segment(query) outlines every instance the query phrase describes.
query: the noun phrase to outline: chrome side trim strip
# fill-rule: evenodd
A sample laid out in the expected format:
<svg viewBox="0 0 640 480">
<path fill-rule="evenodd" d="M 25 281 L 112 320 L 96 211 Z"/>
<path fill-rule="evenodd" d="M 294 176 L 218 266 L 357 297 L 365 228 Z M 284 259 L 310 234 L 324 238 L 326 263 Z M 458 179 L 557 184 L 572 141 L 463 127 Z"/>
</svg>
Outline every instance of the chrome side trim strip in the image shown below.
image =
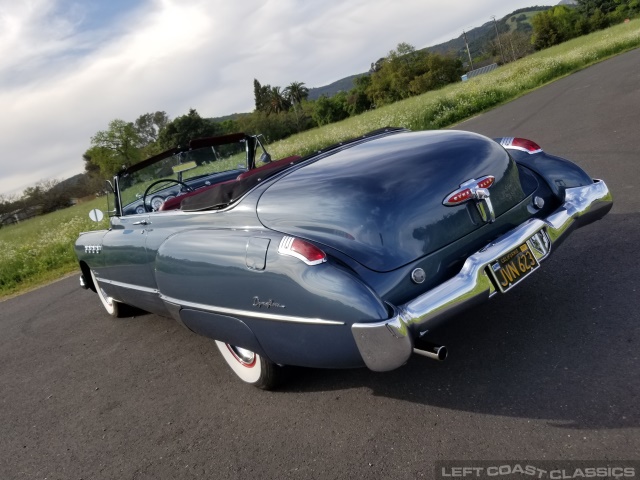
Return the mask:
<svg viewBox="0 0 640 480">
<path fill-rule="evenodd" d="M 254 318 L 275 321 L 305 324 L 322 325 L 344 325 L 344 322 L 317 318 L 312 318 L 291 316 L 249 311 L 237 309 L 233 309 L 194 302 L 185 301 L 170 297 L 160 294 L 159 290 L 107 279 L 99 278 L 99 282 L 109 284 L 120 287 L 158 295 L 161 300 L 172 305 L 175 309 L 176 305 L 183 308 L 192 308 L 216 313 Z"/>
<path fill-rule="evenodd" d="M 541 260 L 556 249 L 572 230 L 596 221 L 606 215 L 613 205 L 613 199 L 605 183 L 595 179 L 593 184 L 580 187 L 566 188 L 564 204 L 545 219 L 532 219 L 515 228 L 466 259 L 460 272 L 454 277 L 399 307 L 394 307 L 394 315 L 387 320 L 368 323 L 356 323 L 352 325 L 352 333 L 361 355 L 368 368 L 375 371 L 385 371 L 395 369 L 406 363 L 413 351 L 414 338 L 431 329 L 444 320 L 489 298 L 497 292 L 487 273 L 487 268 L 490 263 L 538 235 L 537 240 L 544 242 L 545 253 L 539 254 Z"/>
<path fill-rule="evenodd" d="M 319 325 L 344 325 L 344 322 L 314 318 L 299 317 L 241 310 L 209 305 L 193 302 L 184 301 L 166 296 L 161 294 L 160 297 L 163 301 L 179 305 L 184 308 L 193 308 L 198 310 L 202 310 L 215 313 L 254 318 L 275 321 L 295 323 Z"/>
<path fill-rule="evenodd" d="M 120 287 L 153 294 L 158 294 L 159 292 L 157 289 L 149 288 L 117 281 L 111 280 L 106 279 L 101 277 L 97 277 L 100 282 L 109 284 Z"/>
</svg>

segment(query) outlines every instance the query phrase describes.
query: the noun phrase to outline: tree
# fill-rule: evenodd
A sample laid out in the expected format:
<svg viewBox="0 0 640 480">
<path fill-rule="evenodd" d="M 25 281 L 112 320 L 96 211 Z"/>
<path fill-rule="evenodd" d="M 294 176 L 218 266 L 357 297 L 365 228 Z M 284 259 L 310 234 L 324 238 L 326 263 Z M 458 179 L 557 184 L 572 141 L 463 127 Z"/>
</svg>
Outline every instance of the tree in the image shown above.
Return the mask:
<svg viewBox="0 0 640 480">
<path fill-rule="evenodd" d="M 366 74 L 354 79 L 354 87 L 349 92 L 347 96 L 347 107 L 349 115 L 352 116 L 362 113 L 374 107 L 367 93 L 367 89 L 371 86 L 371 75 Z"/>
<path fill-rule="evenodd" d="M 459 59 L 436 54 L 431 54 L 425 50 L 417 50 L 412 46 L 406 43 L 399 43 L 396 50 L 392 50 L 382 62 L 378 62 L 379 68 L 370 75 L 369 84 L 366 89 L 367 96 L 372 104 L 379 106 L 387 104 L 419 94 L 459 80 L 462 73 L 462 64 Z"/>
<path fill-rule="evenodd" d="M 531 42 L 531 33 L 526 33 L 518 29 L 517 29 L 502 36 L 506 49 L 511 57 L 518 59 L 530 54 L 535 50 Z"/>
<path fill-rule="evenodd" d="M 21 199 L 22 203 L 25 207 L 41 207 L 43 213 L 48 213 L 59 209 L 68 207 L 70 204 L 70 196 L 65 188 L 61 188 L 60 182 L 56 179 L 48 179 L 37 182 L 35 186 L 27 187 L 24 191 Z"/>
<path fill-rule="evenodd" d="M 143 143 L 133 123 L 124 121 L 119 119 L 115 119 L 110 122 L 107 130 L 97 132 L 91 139 L 91 148 L 85 152 L 85 158 L 88 158 L 90 162 L 98 166 L 102 174 L 108 176 L 112 175 L 123 167 L 137 163 L 142 159 L 141 150 Z"/>
<path fill-rule="evenodd" d="M 171 148 L 178 147 L 186 148 L 192 139 L 207 137 L 222 133 L 221 127 L 216 123 L 211 120 L 201 117 L 195 109 L 190 109 L 188 114 L 178 117 L 167 123 L 165 127 L 161 130 L 158 136 L 158 143 L 163 151 Z"/>
<path fill-rule="evenodd" d="M 593 16 L 598 11 L 602 14 L 606 15 L 614 12 L 620 3 L 629 3 L 629 0 L 622 0 L 621 2 L 616 0 L 577 0 L 578 8 L 579 12 L 589 18 Z"/>
<path fill-rule="evenodd" d="M 322 126 L 345 119 L 349 116 L 347 109 L 347 96 L 345 92 L 340 92 L 340 93 L 330 98 L 323 95 L 315 102 L 312 117 L 318 126 Z"/>
<path fill-rule="evenodd" d="M 248 115 L 241 116 L 235 121 L 236 127 L 236 131 L 241 131 L 250 134 L 263 134 L 268 142 L 273 142 L 287 137 L 298 132 L 298 123 L 294 113 L 290 111 L 267 116 L 266 112 L 254 112 Z M 316 125 L 307 125 L 311 122 L 305 112 L 307 103 L 302 106 L 299 118 L 301 129 L 306 129 Z"/>
<path fill-rule="evenodd" d="M 291 105 L 289 101 L 278 86 L 274 86 L 269 91 L 268 100 L 265 111 L 268 115 L 274 113 L 278 113 L 288 111 Z"/>
<path fill-rule="evenodd" d="M 262 86 L 258 80 L 254 78 L 254 90 L 255 106 L 255 110 L 261 112 L 266 112 L 269 101 L 269 94 L 271 89 L 270 85 L 266 85 Z"/>
<path fill-rule="evenodd" d="M 134 125 L 136 131 L 140 139 L 141 145 L 144 147 L 154 143 L 157 141 L 159 133 L 169 122 L 169 118 L 165 111 L 157 111 L 154 113 L 147 113 L 140 116 L 135 120 Z"/>
<path fill-rule="evenodd" d="M 309 94 L 309 90 L 308 89 L 303 82 L 296 82 L 294 81 L 288 86 L 284 90 L 284 95 L 289 101 L 292 105 L 300 104 L 303 100 L 307 98 Z"/>
<path fill-rule="evenodd" d="M 16 209 L 16 204 L 17 198 L 15 194 L 0 194 L 0 216 L 11 212 Z M 0 226 L 2 225 L 0 222 Z"/>
<path fill-rule="evenodd" d="M 580 35 L 577 26 L 580 15 L 576 9 L 570 8 L 563 5 L 559 5 L 536 15 L 532 18 L 533 32 L 532 42 L 536 49 L 543 49 L 563 42 Z"/>
<path fill-rule="evenodd" d="M 142 158 L 146 158 L 154 155 L 160 153 L 162 149 L 157 141 L 160 132 L 169 122 L 169 118 L 165 111 L 155 111 L 157 112 L 143 114 L 136 119 L 134 123 L 134 127 L 140 139 L 140 145 Z"/>
<path fill-rule="evenodd" d="M 309 93 L 308 89 L 303 82 L 293 82 L 285 88 L 284 93 L 286 99 L 290 102 L 293 107 L 296 118 L 296 122 L 299 132 L 300 130 L 300 124 L 298 112 L 298 108 L 302 101 L 308 97 Z"/>
<path fill-rule="evenodd" d="M 615 11 L 609 14 L 613 21 L 621 21 L 627 18 L 640 14 L 640 0 L 615 0 L 616 6 Z"/>
</svg>

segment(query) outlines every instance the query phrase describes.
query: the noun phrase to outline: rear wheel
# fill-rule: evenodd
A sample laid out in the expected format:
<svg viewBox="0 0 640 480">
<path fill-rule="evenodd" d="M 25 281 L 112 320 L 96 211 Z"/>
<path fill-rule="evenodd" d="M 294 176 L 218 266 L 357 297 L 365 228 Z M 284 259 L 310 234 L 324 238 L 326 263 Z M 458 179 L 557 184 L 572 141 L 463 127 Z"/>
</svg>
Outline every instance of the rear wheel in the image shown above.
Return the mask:
<svg viewBox="0 0 640 480">
<path fill-rule="evenodd" d="M 216 344 L 225 361 L 239 378 L 244 382 L 259 388 L 267 390 L 274 388 L 279 384 L 282 378 L 283 368 L 266 359 L 252 351 L 225 343 L 216 340 Z"/>
<path fill-rule="evenodd" d="M 97 294 L 107 313 L 113 317 L 118 318 L 122 317 L 127 316 L 127 305 L 118 302 L 111 297 L 107 295 L 105 291 L 101 288 L 92 269 L 91 272 L 91 277 Z"/>
</svg>

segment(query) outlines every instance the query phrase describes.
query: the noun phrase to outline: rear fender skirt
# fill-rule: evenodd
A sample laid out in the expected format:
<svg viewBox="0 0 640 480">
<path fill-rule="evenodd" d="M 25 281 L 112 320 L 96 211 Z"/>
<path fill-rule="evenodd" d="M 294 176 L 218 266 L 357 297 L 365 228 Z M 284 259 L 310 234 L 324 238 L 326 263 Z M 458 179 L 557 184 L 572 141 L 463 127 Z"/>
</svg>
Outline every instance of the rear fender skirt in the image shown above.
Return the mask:
<svg viewBox="0 0 640 480">
<path fill-rule="evenodd" d="M 179 314 L 183 324 L 190 330 L 201 335 L 221 341 L 236 346 L 250 350 L 263 356 L 267 356 L 260 344 L 251 330 L 245 323 L 238 319 L 228 316 L 191 309 L 183 308 Z"/>
</svg>

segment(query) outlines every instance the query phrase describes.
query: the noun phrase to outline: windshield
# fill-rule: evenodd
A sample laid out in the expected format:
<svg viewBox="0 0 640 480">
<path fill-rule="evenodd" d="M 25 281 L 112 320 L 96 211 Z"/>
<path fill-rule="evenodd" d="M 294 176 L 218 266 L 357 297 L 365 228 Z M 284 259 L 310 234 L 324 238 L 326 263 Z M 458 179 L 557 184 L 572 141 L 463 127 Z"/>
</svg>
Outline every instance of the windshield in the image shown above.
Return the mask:
<svg viewBox="0 0 640 480">
<path fill-rule="evenodd" d="M 157 204 L 152 204 L 150 200 L 161 198 L 162 201 L 185 193 L 191 189 L 224 181 L 235 176 L 247 170 L 248 164 L 246 141 L 244 139 L 236 143 L 203 147 L 173 154 L 160 159 L 141 168 L 133 167 L 120 175 L 118 180 L 121 204 L 125 208 L 131 206 L 134 210 L 128 209 L 125 213 L 139 213 L 157 210 Z M 145 202 L 147 206 L 146 211 L 142 202 L 145 191 L 147 196 Z M 159 195 L 152 196 L 155 192 Z M 158 180 L 167 180 L 162 182 Z"/>
</svg>

